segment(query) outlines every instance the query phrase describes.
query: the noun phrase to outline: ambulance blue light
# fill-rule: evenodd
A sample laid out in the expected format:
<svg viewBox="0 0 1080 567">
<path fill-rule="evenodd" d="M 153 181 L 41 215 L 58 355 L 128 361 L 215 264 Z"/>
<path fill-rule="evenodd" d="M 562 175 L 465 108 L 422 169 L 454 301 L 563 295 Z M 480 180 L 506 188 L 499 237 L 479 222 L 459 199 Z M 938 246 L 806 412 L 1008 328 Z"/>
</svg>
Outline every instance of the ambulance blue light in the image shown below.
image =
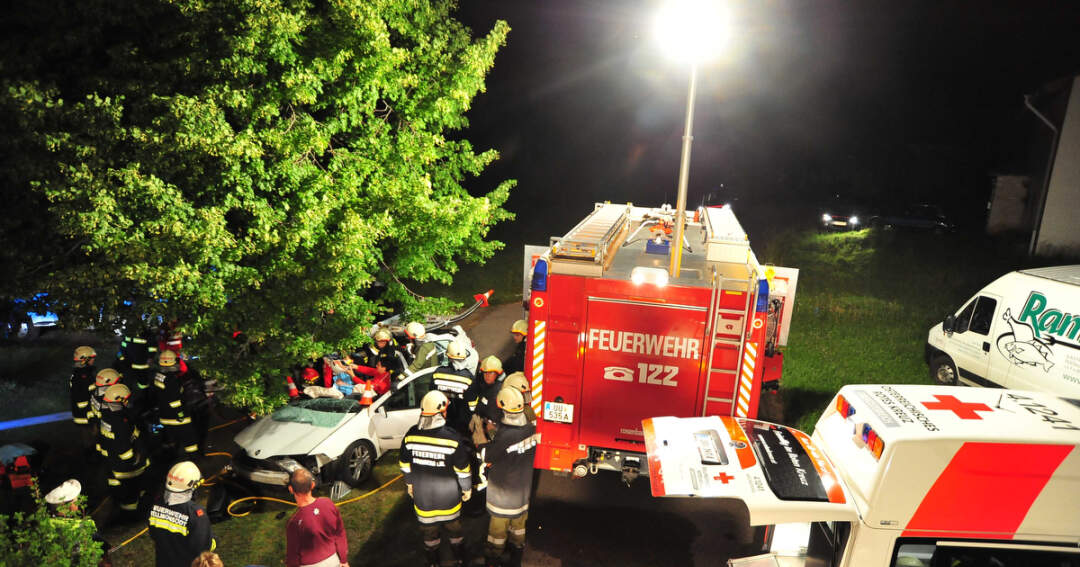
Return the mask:
<svg viewBox="0 0 1080 567">
<path fill-rule="evenodd" d="M 538 259 L 535 264 L 531 280 L 530 289 L 537 291 L 546 291 L 546 283 L 548 272 L 548 268 L 546 260 L 542 259 Z"/>
</svg>

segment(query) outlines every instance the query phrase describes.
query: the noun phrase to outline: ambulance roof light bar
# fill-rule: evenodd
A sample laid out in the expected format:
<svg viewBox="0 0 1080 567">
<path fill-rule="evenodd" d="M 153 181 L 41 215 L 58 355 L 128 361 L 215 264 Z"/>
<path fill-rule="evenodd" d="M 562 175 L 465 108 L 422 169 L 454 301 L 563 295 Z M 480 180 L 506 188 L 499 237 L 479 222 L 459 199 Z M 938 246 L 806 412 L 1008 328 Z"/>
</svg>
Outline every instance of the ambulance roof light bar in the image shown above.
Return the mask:
<svg viewBox="0 0 1080 567">
<path fill-rule="evenodd" d="M 853 433 L 853 442 L 868 449 L 876 460 L 880 460 L 884 447 L 884 442 L 873 428 L 867 423 L 855 423 Z M 856 409 L 841 395 L 836 399 L 836 409 L 842 419 L 846 421 L 856 415 Z"/>
</svg>

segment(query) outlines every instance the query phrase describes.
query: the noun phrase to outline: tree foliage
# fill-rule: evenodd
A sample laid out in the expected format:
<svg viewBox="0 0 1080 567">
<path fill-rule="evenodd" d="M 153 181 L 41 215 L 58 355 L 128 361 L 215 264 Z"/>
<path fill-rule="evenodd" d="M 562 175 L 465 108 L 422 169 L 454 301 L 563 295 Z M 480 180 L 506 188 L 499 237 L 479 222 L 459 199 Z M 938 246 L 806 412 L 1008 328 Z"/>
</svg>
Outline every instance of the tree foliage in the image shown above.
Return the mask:
<svg viewBox="0 0 1080 567">
<path fill-rule="evenodd" d="M 479 39 L 452 17 L 457 3 L 447 0 L 88 0 L 81 2 L 27 2 L 9 9 L 1 28 L 2 68 L 0 91 L 0 179 L 9 198 L 9 215 L 0 221 L 5 241 L 3 293 L 49 292 L 67 325 L 87 326 L 105 314 L 150 315 L 179 320 L 208 374 L 228 382 L 236 402 L 258 408 L 274 401 L 263 386 L 278 386 L 284 369 L 307 357 L 366 341 L 365 329 L 392 304 L 419 313 L 448 308 L 445 302 L 413 295 L 406 284 L 434 280 L 449 283 L 460 261 L 482 262 L 502 245 L 485 239 L 492 224 L 512 217 L 502 206 L 514 182 L 506 180 L 482 196 L 471 195 L 463 185 L 498 157 L 494 150 L 478 151 L 462 136 L 468 110 L 509 31 L 503 21 Z M 231 337 L 242 330 L 242 344 Z"/>
<path fill-rule="evenodd" d="M 57 518 L 51 516 L 35 481 L 32 487 L 35 509 L 31 512 L 17 512 L 10 516 L 0 514 L 0 565 L 45 565 L 61 567 L 97 567 L 104 552 L 102 547 L 94 538 L 96 531 L 94 523 L 82 515 L 85 509 L 85 497 L 79 497 L 79 512 L 69 514 L 68 518 Z"/>
</svg>

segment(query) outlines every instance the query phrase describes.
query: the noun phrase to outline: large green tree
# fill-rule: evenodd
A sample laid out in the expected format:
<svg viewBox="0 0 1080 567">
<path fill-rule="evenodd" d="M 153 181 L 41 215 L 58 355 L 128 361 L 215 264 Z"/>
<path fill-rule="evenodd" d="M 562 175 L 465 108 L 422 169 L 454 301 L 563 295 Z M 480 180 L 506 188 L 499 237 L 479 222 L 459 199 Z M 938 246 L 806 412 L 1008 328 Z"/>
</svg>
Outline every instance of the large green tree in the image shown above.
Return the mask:
<svg viewBox="0 0 1080 567">
<path fill-rule="evenodd" d="M 151 315 L 180 320 L 205 371 L 227 383 L 234 402 L 263 410 L 281 399 L 280 377 L 289 366 L 317 354 L 362 343 L 366 328 L 392 304 L 420 313 L 449 307 L 442 301 L 416 296 L 407 285 L 433 280 L 449 283 L 460 261 L 480 262 L 502 245 L 485 239 L 492 224 L 512 217 L 502 206 L 514 182 L 504 181 L 481 195 L 462 187 L 498 157 L 494 150 L 478 151 L 463 137 L 467 112 L 509 31 L 504 21 L 479 38 L 453 17 L 457 2 L 447 0 L 35 0 L 8 7 L 0 27 L 0 178 L 9 206 L 0 224 L 6 246 L 0 253 L 4 294 L 49 293 L 69 326 L 97 325 L 99 317 Z"/>
</svg>

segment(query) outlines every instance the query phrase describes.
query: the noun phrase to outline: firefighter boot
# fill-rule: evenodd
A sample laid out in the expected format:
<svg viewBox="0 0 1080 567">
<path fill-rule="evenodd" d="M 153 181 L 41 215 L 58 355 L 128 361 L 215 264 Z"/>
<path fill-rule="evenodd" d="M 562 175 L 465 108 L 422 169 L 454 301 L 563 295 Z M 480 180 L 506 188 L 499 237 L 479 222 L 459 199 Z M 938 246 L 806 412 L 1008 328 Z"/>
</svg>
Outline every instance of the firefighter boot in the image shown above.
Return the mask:
<svg viewBox="0 0 1080 567">
<path fill-rule="evenodd" d="M 523 558 L 524 548 L 523 546 L 509 545 L 510 555 L 509 560 L 504 567 L 521 567 Z"/>
<path fill-rule="evenodd" d="M 431 547 L 425 547 L 425 565 L 428 567 L 440 567 L 441 564 L 440 559 L 439 546 Z"/>
<path fill-rule="evenodd" d="M 467 550 L 464 541 L 451 545 L 454 558 L 458 565 L 465 567 L 469 566 L 469 559 Z"/>
</svg>

